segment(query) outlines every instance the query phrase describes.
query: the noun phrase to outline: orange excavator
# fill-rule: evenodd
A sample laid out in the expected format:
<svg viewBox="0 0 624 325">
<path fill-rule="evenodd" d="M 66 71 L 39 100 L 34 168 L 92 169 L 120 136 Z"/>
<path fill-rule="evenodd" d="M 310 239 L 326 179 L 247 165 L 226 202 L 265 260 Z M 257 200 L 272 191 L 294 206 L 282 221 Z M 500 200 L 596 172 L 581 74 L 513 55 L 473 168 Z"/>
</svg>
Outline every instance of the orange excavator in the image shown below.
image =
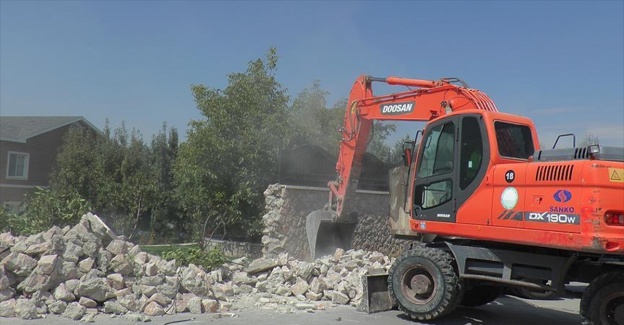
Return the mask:
<svg viewBox="0 0 624 325">
<path fill-rule="evenodd" d="M 384 278 L 386 292 L 367 292 L 367 300 L 375 297 L 379 301 L 367 303 L 379 310 L 394 305 L 415 320 L 430 320 L 446 315 L 460 305 L 474 307 L 489 303 L 497 298 L 506 287 L 521 288 L 526 290 L 564 294 L 567 282 L 588 283 L 580 304 L 581 321 L 587 325 L 624 325 L 624 148 L 595 145 L 558 149 L 541 149 L 533 122 L 528 118 L 499 112 L 493 101 L 486 95 L 455 78 L 445 78 L 435 81 L 393 77 L 383 78 L 360 76 L 353 85 L 344 117 L 336 180 L 329 182 L 329 201 L 324 209 L 312 212 L 305 221 L 311 257 L 333 253 L 338 246 L 348 250 L 359 214 L 354 201 L 362 160 L 371 132 L 373 121 L 380 120 L 426 122 L 420 143 L 417 138 L 404 150 L 404 165 L 390 172 L 390 190 L 389 225 L 394 237 L 412 240 Z M 373 96 L 372 82 L 406 86 L 410 90 L 381 96 Z"/>
</svg>

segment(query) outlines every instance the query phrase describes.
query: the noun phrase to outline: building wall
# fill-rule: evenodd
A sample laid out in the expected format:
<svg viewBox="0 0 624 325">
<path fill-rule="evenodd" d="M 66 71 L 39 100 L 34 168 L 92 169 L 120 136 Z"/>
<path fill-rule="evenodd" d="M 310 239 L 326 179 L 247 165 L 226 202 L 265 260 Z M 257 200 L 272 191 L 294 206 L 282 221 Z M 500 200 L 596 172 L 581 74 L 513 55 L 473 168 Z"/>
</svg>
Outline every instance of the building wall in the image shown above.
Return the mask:
<svg viewBox="0 0 624 325">
<path fill-rule="evenodd" d="M 61 147 L 64 135 L 72 125 L 68 125 L 50 131 L 31 138 L 27 139 L 26 143 L 3 141 L 0 142 L 0 203 L 23 201 L 27 193 L 33 190 L 36 186 L 45 187 L 49 186 L 50 176 L 51 172 L 56 166 L 56 158 Z M 28 180 L 23 180 L 7 179 L 8 152 L 11 151 L 29 153 Z"/>
</svg>

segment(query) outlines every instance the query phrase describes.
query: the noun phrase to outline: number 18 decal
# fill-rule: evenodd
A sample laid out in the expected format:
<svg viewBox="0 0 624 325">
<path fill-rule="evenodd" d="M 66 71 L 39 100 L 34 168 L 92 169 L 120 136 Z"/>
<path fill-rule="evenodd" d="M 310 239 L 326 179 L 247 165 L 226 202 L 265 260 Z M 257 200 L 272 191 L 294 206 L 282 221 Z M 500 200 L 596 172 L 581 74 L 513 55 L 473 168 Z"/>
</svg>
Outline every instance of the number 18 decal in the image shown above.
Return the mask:
<svg viewBox="0 0 624 325">
<path fill-rule="evenodd" d="M 512 183 L 515 179 L 515 172 L 512 170 L 508 170 L 505 174 L 505 179 L 507 183 Z"/>
</svg>

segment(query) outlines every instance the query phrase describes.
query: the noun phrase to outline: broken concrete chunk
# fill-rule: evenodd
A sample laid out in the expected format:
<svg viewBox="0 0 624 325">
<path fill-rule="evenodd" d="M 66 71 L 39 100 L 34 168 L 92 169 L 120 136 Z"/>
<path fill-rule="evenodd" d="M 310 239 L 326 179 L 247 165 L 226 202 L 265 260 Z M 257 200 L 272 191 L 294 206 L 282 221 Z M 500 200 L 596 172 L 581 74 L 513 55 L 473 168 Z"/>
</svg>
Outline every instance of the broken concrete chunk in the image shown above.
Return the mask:
<svg viewBox="0 0 624 325">
<path fill-rule="evenodd" d="M 261 272 L 265 271 L 270 270 L 278 266 L 280 266 L 280 264 L 278 260 L 272 259 L 261 258 L 255 260 L 251 262 L 247 268 L 244 271 L 251 275 Z"/>
<path fill-rule="evenodd" d="M 37 318 L 37 308 L 31 300 L 27 299 L 17 299 L 15 303 L 14 311 L 16 316 L 21 319 L 33 319 Z"/>
<path fill-rule="evenodd" d="M 79 302 L 72 302 L 67 305 L 64 312 L 61 314 L 65 317 L 74 320 L 78 320 L 82 318 L 86 312 L 86 308 L 78 303 Z"/>
</svg>

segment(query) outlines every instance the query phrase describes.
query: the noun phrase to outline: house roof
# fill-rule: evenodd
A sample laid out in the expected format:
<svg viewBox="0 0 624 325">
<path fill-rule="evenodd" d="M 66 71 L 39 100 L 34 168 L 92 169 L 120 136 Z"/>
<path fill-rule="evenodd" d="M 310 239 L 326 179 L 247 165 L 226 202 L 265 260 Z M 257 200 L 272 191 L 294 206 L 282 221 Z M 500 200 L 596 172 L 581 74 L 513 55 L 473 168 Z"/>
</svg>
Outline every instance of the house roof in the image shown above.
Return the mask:
<svg viewBox="0 0 624 325">
<path fill-rule="evenodd" d="M 77 122 L 82 122 L 100 133 L 101 131 L 81 116 L 0 116 L 0 140 L 15 142 L 26 142 L 26 140 L 33 137 Z"/>
</svg>

